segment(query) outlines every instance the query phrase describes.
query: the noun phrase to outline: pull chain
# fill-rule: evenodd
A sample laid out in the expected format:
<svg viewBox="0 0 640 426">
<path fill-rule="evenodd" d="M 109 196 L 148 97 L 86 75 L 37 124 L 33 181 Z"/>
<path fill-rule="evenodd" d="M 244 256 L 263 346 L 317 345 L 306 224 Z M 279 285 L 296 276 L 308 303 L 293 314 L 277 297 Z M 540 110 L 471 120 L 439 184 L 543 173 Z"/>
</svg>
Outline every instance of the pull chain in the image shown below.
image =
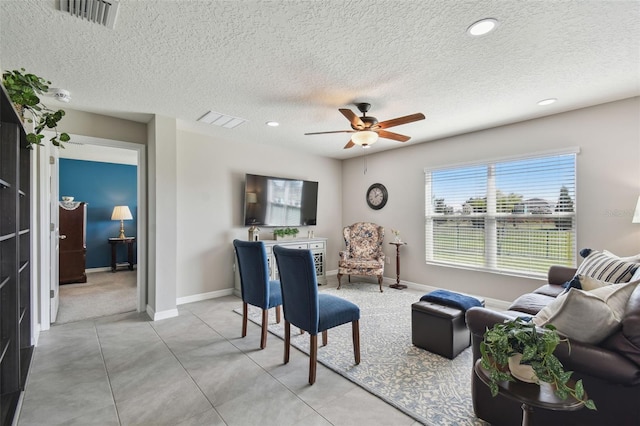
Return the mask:
<svg viewBox="0 0 640 426">
<path fill-rule="evenodd" d="M 367 171 L 367 153 L 365 148 L 363 147 L 362 149 L 364 150 L 363 159 L 363 174 L 366 175 Z"/>
</svg>

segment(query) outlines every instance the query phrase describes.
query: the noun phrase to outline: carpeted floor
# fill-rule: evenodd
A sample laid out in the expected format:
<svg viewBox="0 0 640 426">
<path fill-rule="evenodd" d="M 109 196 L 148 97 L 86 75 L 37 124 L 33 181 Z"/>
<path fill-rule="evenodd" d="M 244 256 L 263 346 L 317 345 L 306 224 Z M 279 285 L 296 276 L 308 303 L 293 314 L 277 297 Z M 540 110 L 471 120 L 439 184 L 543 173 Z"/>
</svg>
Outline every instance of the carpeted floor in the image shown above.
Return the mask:
<svg viewBox="0 0 640 426">
<path fill-rule="evenodd" d="M 486 425 L 473 414 L 471 395 L 472 353 L 469 347 L 453 360 L 448 359 L 413 346 L 411 342 L 411 304 L 419 299 L 421 294 L 408 290 L 399 291 L 387 288 L 381 294 L 375 284 L 351 283 L 338 290 L 333 287 L 322 287 L 321 291 L 339 296 L 356 303 L 361 309 L 360 329 L 361 351 L 361 364 L 354 365 L 350 323 L 328 331 L 328 345 L 319 349 L 318 359 L 321 363 L 337 372 L 426 425 Z M 306 333 L 302 335 L 292 332 L 292 344 L 309 354 L 309 337 Z M 275 324 L 275 313 L 271 309 L 269 332 L 283 338 L 284 322 Z M 249 315 L 252 321 L 260 324 L 260 310 L 251 306 Z"/>
<path fill-rule="evenodd" d="M 127 271 L 107 272 L 95 272 L 87 273 L 87 283 L 81 283 L 60 285 L 60 300 L 58 314 L 55 324 L 62 324 L 97 317 L 135 311 L 137 306 L 136 286 L 137 282 L 137 271 Z"/>
</svg>

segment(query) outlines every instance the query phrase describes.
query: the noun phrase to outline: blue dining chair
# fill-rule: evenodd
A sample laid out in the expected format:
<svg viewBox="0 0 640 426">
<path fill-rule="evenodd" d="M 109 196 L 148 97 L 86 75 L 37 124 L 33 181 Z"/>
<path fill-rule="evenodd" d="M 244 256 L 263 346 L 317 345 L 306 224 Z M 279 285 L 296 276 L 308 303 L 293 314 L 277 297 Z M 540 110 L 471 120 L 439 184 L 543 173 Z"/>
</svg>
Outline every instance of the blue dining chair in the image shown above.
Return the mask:
<svg viewBox="0 0 640 426">
<path fill-rule="evenodd" d="M 266 250 L 263 241 L 255 242 L 243 241 L 235 239 L 233 243 L 237 258 L 241 285 L 241 294 L 243 302 L 243 312 L 242 337 L 246 337 L 247 331 L 248 309 L 249 304 L 262 309 L 262 331 L 260 348 L 264 349 L 266 345 L 268 325 L 268 309 L 276 307 L 276 322 L 280 324 L 281 316 L 280 307 L 282 303 L 281 283 L 276 280 L 270 280 Z"/>
<path fill-rule="evenodd" d="M 360 310 L 358 306 L 351 302 L 335 296 L 318 292 L 315 264 L 310 250 L 298 249 L 288 249 L 277 245 L 273 248 L 278 267 L 282 289 L 282 294 L 285 323 L 285 341 L 284 364 L 288 363 L 290 355 L 290 324 L 296 326 L 310 334 L 310 353 L 309 384 L 313 385 L 316 378 L 317 354 L 318 350 L 317 339 L 317 334 L 322 332 L 322 346 L 327 345 L 327 330 L 334 327 L 351 322 L 355 364 L 360 364 L 359 320 L 360 316 Z"/>
</svg>

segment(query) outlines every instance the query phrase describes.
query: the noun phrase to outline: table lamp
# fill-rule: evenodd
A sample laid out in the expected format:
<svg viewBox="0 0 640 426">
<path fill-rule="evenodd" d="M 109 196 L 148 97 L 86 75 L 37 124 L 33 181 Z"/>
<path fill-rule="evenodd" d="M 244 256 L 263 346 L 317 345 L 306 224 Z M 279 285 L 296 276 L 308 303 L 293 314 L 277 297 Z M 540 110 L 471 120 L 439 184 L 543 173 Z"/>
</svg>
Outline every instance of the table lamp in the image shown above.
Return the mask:
<svg viewBox="0 0 640 426">
<path fill-rule="evenodd" d="M 115 206 L 112 213 L 111 220 L 120 220 L 120 233 L 118 238 L 125 239 L 124 226 L 124 220 L 132 220 L 133 218 L 130 209 L 126 206 Z"/>
</svg>

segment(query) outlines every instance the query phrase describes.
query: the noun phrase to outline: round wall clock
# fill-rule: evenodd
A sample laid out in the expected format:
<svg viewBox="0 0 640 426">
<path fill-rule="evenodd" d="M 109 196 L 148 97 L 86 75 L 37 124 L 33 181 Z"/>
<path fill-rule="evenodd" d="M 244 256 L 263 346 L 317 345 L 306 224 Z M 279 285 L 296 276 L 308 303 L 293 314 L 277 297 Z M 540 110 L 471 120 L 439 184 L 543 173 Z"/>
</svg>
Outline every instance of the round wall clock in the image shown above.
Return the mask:
<svg viewBox="0 0 640 426">
<path fill-rule="evenodd" d="M 388 194 L 387 190 L 383 184 L 379 183 L 373 183 L 368 189 L 366 193 L 366 200 L 369 207 L 375 210 L 378 210 L 382 208 L 386 205 L 388 198 Z"/>
</svg>

